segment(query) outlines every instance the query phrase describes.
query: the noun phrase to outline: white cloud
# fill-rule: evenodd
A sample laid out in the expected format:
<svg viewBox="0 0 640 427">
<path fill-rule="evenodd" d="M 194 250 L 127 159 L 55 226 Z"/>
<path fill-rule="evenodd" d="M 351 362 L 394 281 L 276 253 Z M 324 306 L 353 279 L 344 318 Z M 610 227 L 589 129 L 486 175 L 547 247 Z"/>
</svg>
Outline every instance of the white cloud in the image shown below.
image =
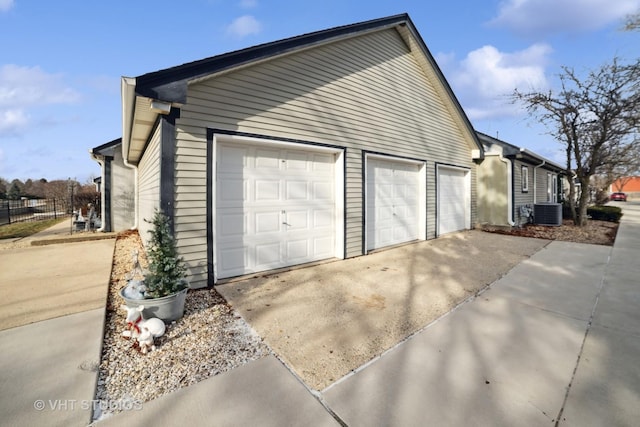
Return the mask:
<svg viewBox="0 0 640 427">
<path fill-rule="evenodd" d="M 0 136 L 15 135 L 20 133 L 28 126 L 29 119 L 25 111 L 18 109 L 9 109 L 7 110 L 0 110 Z"/>
<path fill-rule="evenodd" d="M 257 0 L 241 0 L 240 3 L 240 7 L 244 9 L 251 9 L 257 7 L 258 3 Z"/>
<path fill-rule="evenodd" d="M 61 75 L 46 73 L 38 67 L 26 67 L 10 64 L 0 67 L 0 135 L 17 135 L 28 129 L 31 122 L 31 111 L 44 106 L 58 104 L 70 104 L 78 102 L 81 97 L 77 91 L 69 87 L 64 83 Z"/>
<path fill-rule="evenodd" d="M 227 34 L 237 37 L 242 38 L 249 35 L 254 35 L 260 33 L 262 29 L 261 23 L 254 17 L 250 15 L 245 15 L 235 19 L 227 28 Z"/>
<path fill-rule="evenodd" d="M 11 9 L 14 5 L 14 0 L 0 0 L 0 12 L 5 12 Z"/>
<path fill-rule="evenodd" d="M 622 19 L 640 9 L 640 0 L 506 0 L 501 3 L 498 16 L 489 22 L 490 25 L 507 28 L 516 33 L 527 36 L 536 36 L 562 32 L 578 32 L 596 30 Z"/>
<path fill-rule="evenodd" d="M 511 53 L 500 52 L 497 48 L 488 45 L 468 53 L 465 59 L 458 63 L 452 55 L 439 55 L 440 64 L 447 75 L 453 89 L 470 119 L 484 119 L 517 115 L 521 112 L 510 103 L 509 97 L 516 88 L 524 91 L 543 90 L 549 86 L 545 74 L 545 66 L 551 49 L 548 45 L 540 44 L 535 44 L 524 50 Z"/>
<path fill-rule="evenodd" d="M 0 67 L 0 108 L 5 107 L 26 107 L 47 104 L 74 103 L 80 100 L 80 94 L 63 83 L 61 75 L 49 74 L 43 71 L 38 67 L 24 67 L 10 64 Z"/>
</svg>

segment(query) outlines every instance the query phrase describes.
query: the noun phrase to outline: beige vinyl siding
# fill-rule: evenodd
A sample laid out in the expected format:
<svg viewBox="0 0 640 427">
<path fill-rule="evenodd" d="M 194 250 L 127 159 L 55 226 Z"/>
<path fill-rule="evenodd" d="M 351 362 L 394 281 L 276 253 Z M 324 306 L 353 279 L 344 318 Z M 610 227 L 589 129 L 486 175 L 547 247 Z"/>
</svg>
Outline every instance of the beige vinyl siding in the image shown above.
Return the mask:
<svg viewBox="0 0 640 427">
<path fill-rule="evenodd" d="M 508 192 L 508 182 L 507 167 L 511 166 L 500 160 L 500 156 L 492 155 L 487 155 L 478 169 L 478 222 L 481 224 L 487 224 L 505 226 L 509 226 L 508 207 L 509 209 L 508 198 L 510 196 Z"/>
<path fill-rule="evenodd" d="M 175 165 L 175 188 L 174 229 L 179 252 L 187 264 L 191 288 L 198 288 L 207 286 L 207 253 L 206 178 L 206 129 L 202 127 L 192 127 L 180 125 L 178 120 L 176 128 L 177 135 Z"/>
<path fill-rule="evenodd" d="M 144 220 L 151 220 L 154 214 L 154 210 L 159 208 L 160 196 L 160 127 L 157 127 L 152 136 L 145 152 L 138 165 L 138 230 L 143 242 L 147 244 L 149 237 L 148 230 L 152 227 Z"/>
<path fill-rule="evenodd" d="M 336 145 L 346 148 L 346 257 L 362 255 L 363 212 L 362 203 L 362 150 L 413 158 L 427 161 L 427 237 L 435 238 L 435 162 L 470 168 L 472 175 L 472 225 L 476 217 L 476 172 L 470 152 L 473 142 L 467 129 L 462 129 L 459 119 L 452 117 L 451 101 L 440 98 L 444 92 L 433 73 L 425 73 L 418 63 L 423 53 L 412 53 L 394 28 L 322 46 L 197 82 L 189 86 L 188 99 L 177 122 L 176 195 L 178 201 L 183 192 L 192 196 L 176 210 L 176 227 L 192 223 L 189 232 L 206 234 L 206 206 L 190 202 L 206 199 L 206 170 L 200 166 L 206 157 L 206 127 Z M 206 265 L 206 242 L 178 239 L 181 252 L 194 254 L 193 262 Z M 201 224 L 200 230 L 192 224 Z"/>
</svg>

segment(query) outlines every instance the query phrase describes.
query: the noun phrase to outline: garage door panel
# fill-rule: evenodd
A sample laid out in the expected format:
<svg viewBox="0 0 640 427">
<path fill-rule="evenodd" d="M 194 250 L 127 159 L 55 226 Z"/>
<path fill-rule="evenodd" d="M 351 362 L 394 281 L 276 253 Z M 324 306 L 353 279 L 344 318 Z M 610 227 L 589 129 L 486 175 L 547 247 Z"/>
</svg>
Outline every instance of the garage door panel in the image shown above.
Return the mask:
<svg viewBox="0 0 640 427">
<path fill-rule="evenodd" d="M 323 259 L 332 257 L 334 252 L 335 243 L 334 242 L 334 238 L 326 236 L 322 236 L 313 238 L 313 255 L 319 259 Z"/>
<path fill-rule="evenodd" d="M 239 146 L 226 146 L 220 148 L 218 154 L 219 161 L 218 166 L 218 171 L 223 173 L 227 171 L 235 172 L 242 171 L 245 167 L 245 162 L 247 158 L 247 149 Z"/>
<path fill-rule="evenodd" d="M 286 153 L 286 162 L 284 162 L 286 169 L 290 171 L 307 171 L 309 165 L 308 163 L 313 160 L 309 160 L 309 154 L 301 152 L 293 152 L 291 151 Z"/>
<path fill-rule="evenodd" d="M 276 211 L 272 211 L 270 212 L 257 212 L 251 215 L 255 218 L 253 222 L 254 226 L 252 231 L 257 235 L 268 233 L 276 233 L 280 231 L 281 227 L 281 216 L 280 212 Z"/>
<path fill-rule="evenodd" d="M 216 247 L 217 277 L 227 277 L 282 267 L 332 257 L 335 253 L 335 179 L 334 174 L 335 156 L 285 148 L 274 148 L 251 145 L 220 143 L 218 150 L 219 156 L 216 181 L 217 194 Z M 220 164 L 228 158 L 240 171 Z M 239 248 L 245 248 L 241 258 Z"/>
<path fill-rule="evenodd" d="M 241 272 L 243 271 L 248 259 L 248 248 L 244 247 L 245 246 L 233 247 L 229 246 L 218 258 L 218 262 L 220 267 L 225 271 L 229 271 L 235 274 L 242 274 Z"/>
<path fill-rule="evenodd" d="M 218 220 L 220 221 L 220 238 L 229 238 L 242 239 L 247 229 L 247 217 L 241 212 L 228 212 L 219 214 Z"/>
<path fill-rule="evenodd" d="M 334 212 L 331 210 L 324 209 L 322 210 L 313 210 L 313 229 L 326 228 L 333 228 L 334 216 Z"/>
<path fill-rule="evenodd" d="M 241 178 L 243 177 L 227 176 L 222 179 L 224 179 L 225 185 L 219 188 L 217 195 L 218 200 L 217 201 L 219 206 L 224 206 L 224 203 L 234 205 L 242 201 L 248 196 L 248 181 Z"/>
<path fill-rule="evenodd" d="M 256 201 L 266 201 L 271 202 L 280 200 L 280 186 L 281 184 L 279 180 L 255 180 L 255 189 L 254 196 Z"/>
<path fill-rule="evenodd" d="M 319 201 L 325 201 L 330 203 L 334 198 L 334 187 L 331 183 L 314 181 L 312 184 L 312 190 L 313 188 L 312 197 L 313 199 Z"/>
<path fill-rule="evenodd" d="M 293 262 L 294 262 L 306 259 L 310 256 L 309 249 L 310 243 L 307 238 L 302 238 L 300 239 L 287 241 L 285 244 L 286 246 L 286 257 Z"/>
<path fill-rule="evenodd" d="M 469 210 L 467 194 L 468 193 L 466 171 L 457 169 L 440 168 L 438 172 L 438 212 L 439 234 L 444 234 L 461 230 L 467 228 L 467 213 Z"/>
<path fill-rule="evenodd" d="M 312 165 L 311 163 L 312 171 L 315 173 L 323 174 L 327 176 L 333 176 L 335 160 L 333 155 L 321 154 L 314 154 L 311 159 Z"/>
<path fill-rule="evenodd" d="M 257 268 L 263 267 L 267 267 L 271 268 L 273 266 L 279 265 L 281 261 L 281 246 L 279 242 L 270 242 L 268 243 L 259 243 L 255 245 L 255 264 Z"/>
<path fill-rule="evenodd" d="M 257 148 L 254 150 L 247 150 L 245 155 L 248 160 L 249 161 L 244 163 L 250 166 L 250 162 L 255 165 L 252 169 L 263 172 L 267 171 L 268 172 L 276 173 L 280 170 L 279 150 Z M 250 153 L 250 151 L 254 151 L 254 153 Z"/>
<path fill-rule="evenodd" d="M 285 199 L 288 201 L 302 200 L 306 200 L 309 196 L 309 183 L 306 181 L 286 181 L 286 192 Z"/>
<path fill-rule="evenodd" d="M 367 249 L 373 249 L 417 239 L 419 232 L 419 188 L 420 166 L 417 164 L 378 159 L 368 159 L 367 166 Z"/>
<path fill-rule="evenodd" d="M 309 230 L 309 219 L 310 213 L 307 209 L 298 211 L 294 210 L 286 210 L 286 226 L 288 231 L 305 230 Z"/>
</svg>

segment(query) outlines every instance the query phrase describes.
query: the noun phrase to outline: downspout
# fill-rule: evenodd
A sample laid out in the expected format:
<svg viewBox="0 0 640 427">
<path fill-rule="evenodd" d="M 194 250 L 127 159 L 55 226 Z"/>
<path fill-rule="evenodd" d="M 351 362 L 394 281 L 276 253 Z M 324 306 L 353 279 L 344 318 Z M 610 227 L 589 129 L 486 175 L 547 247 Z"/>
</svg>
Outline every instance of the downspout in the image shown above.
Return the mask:
<svg viewBox="0 0 640 427">
<path fill-rule="evenodd" d="M 500 153 L 498 156 L 499 160 L 506 164 L 507 170 L 507 192 L 508 214 L 508 223 L 511 227 L 515 226 L 513 207 L 513 171 L 513 164 L 511 160 L 504 158 Z"/>
<path fill-rule="evenodd" d="M 136 78 L 121 77 L 121 88 L 123 119 L 122 153 L 124 166 L 134 170 L 134 223 L 130 230 L 134 230 L 138 228 L 138 213 L 139 209 L 138 202 L 138 170 L 137 166 L 133 165 L 128 162 L 128 151 L 130 143 L 131 133 L 131 129 L 133 125 L 133 112 L 132 110 L 128 117 L 126 114 L 128 105 L 135 109 L 135 92 Z"/>
<path fill-rule="evenodd" d="M 91 156 L 101 167 L 101 177 L 104 177 L 105 173 L 104 171 L 105 165 L 103 156 L 95 154 L 92 150 L 89 150 Z M 105 215 L 105 192 L 104 190 L 106 183 L 103 181 L 101 191 L 101 217 L 104 221 Z M 104 232 L 104 222 L 103 220 L 101 227 L 96 230 L 96 232 Z"/>
<path fill-rule="evenodd" d="M 129 163 L 126 157 L 123 152 L 123 161 L 125 166 L 129 168 L 134 170 L 134 224 L 130 229 L 135 231 L 138 227 L 138 209 L 139 211 L 138 202 L 138 167 Z"/>
</svg>

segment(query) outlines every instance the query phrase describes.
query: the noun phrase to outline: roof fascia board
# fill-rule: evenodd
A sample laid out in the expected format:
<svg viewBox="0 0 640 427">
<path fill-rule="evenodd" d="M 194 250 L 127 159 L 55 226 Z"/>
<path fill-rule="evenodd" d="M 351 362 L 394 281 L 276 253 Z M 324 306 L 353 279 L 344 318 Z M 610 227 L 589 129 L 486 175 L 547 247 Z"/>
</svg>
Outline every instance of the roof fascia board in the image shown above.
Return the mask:
<svg viewBox="0 0 640 427">
<path fill-rule="evenodd" d="M 91 153 L 101 154 L 100 152 L 106 149 L 112 148 L 122 143 L 122 138 L 117 138 L 113 140 L 98 146 L 91 149 L 90 150 Z"/>
<path fill-rule="evenodd" d="M 338 41 L 343 41 L 353 37 L 359 37 L 374 32 L 396 27 L 397 23 L 347 35 L 336 37 L 327 38 L 323 40 L 307 44 L 306 45 L 291 49 L 269 56 L 241 63 L 221 69 L 213 73 L 189 79 L 186 84 L 197 83 L 218 77 L 226 73 L 235 71 L 294 54 L 296 54 Z"/>
<path fill-rule="evenodd" d="M 556 163 L 525 148 L 520 148 L 520 154 L 515 157 L 529 159 L 530 161 L 541 162 L 550 169 L 554 169 L 560 171 L 564 171 L 565 168 Z"/>
</svg>

